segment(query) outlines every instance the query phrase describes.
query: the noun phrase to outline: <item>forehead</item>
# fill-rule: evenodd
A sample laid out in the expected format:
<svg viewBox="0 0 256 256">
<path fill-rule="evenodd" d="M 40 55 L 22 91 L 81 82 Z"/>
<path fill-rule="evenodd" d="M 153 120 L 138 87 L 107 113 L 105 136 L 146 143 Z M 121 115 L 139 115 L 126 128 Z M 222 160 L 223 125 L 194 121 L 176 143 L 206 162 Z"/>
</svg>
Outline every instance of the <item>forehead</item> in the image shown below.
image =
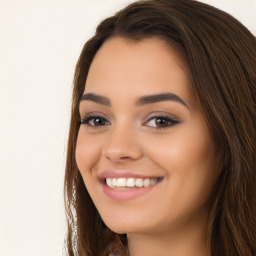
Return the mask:
<svg viewBox="0 0 256 256">
<path fill-rule="evenodd" d="M 90 92 L 102 94 L 108 94 L 116 92 L 126 92 L 125 95 L 129 95 L 131 91 L 140 95 L 168 92 L 180 94 L 188 101 L 190 100 L 192 91 L 189 76 L 189 72 L 186 64 L 170 45 L 166 42 L 157 38 L 149 38 L 138 41 L 134 41 L 127 39 L 117 37 L 108 39 L 98 51 L 90 67 L 85 88 L 85 92 Z"/>
</svg>

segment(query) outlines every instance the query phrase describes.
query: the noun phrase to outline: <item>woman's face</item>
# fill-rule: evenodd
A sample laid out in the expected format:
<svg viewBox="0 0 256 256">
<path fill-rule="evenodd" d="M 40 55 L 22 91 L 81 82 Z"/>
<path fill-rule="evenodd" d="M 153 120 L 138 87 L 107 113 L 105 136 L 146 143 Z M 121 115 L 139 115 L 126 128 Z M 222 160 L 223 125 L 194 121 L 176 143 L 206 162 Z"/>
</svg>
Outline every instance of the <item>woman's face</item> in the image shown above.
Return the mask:
<svg viewBox="0 0 256 256">
<path fill-rule="evenodd" d="M 142 40 L 138 42 L 120 38 L 113 38 L 105 42 L 96 55 L 91 65 L 86 83 L 84 94 L 80 103 L 81 126 L 78 135 L 76 153 L 77 164 L 89 193 L 104 222 L 109 228 L 118 233 L 148 233 L 165 232 L 176 228 L 205 220 L 208 210 L 207 203 L 218 173 L 217 168 L 215 147 L 202 115 L 200 107 L 192 90 L 186 66 L 176 53 L 164 41 L 155 38 Z"/>
</svg>

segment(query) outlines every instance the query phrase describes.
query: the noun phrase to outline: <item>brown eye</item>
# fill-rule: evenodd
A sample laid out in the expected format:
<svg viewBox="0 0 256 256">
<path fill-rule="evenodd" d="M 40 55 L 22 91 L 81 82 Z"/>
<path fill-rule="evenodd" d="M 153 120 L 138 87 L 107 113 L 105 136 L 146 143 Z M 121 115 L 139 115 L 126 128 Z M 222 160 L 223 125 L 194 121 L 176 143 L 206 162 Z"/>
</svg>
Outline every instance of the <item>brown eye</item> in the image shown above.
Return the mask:
<svg viewBox="0 0 256 256">
<path fill-rule="evenodd" d="M 98 116 L 89 116 L 82 120 L 81 124 L 85 124 L 89 126 L 95 127 L 99 127 L 107 125 L 110 125 L 110 122 L 106 119 L 102 117 Z"/>
<path fill-rule="evenodd" d="M 148 126 L 158 129 L 159 127 L 159 129 L 163 128 L 167 128 L 173 125 L 178 123 L 179 121 L 169 117 L 163 117 L 157 116 L 159 117 L 154 117 L 150 118 L 150 120 L 144 125 Z"/>
<path fill-rule="evenodd" d="M 105 120 L 101 118 L 95 118 L 90 120 L 92 121 L 90 123 L 94 126 L 102 126 L 106 124 Z"/>
<path fill-rule="evenodd" d="M 168 126 L 169 123 L 168 120 L 167 120 L 163 118 L 157 118 L 155 122 L 157 127 L 164 127 Z"/>
</svg>

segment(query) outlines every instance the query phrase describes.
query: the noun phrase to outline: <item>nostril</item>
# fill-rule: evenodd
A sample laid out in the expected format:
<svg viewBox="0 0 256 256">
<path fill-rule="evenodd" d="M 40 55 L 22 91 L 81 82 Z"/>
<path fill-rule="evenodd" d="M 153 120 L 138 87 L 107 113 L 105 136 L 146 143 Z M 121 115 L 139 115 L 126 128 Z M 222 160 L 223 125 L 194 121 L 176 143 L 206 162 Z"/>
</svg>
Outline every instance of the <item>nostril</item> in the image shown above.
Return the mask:
<svg viewBox="0 0 256 256">
<path fill-rule="evenodd" d="M 131 157 L 125 156 L 119 158 L 123 159 L 129 159 Z"/>
<path fill-rule="evenodd" d="M 106 158 L 112 161 L 125 160 L 134 158 L 131 156 L 133 155 L 129 156 L 128 154 L 124 155 L 126 154 L 122 154 L 118 152 L 111 152 L 107 154 L 106 153 Z"/>
</svg>

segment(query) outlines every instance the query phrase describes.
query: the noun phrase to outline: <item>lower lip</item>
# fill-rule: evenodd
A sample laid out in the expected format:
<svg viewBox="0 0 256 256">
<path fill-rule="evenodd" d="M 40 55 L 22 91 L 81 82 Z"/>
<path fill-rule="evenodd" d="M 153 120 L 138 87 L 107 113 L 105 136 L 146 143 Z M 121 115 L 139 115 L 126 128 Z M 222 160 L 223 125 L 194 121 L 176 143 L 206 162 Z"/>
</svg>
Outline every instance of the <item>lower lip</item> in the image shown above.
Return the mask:
<svg viewBox="0 0 256 256">
<path fill-rule="evenodd" d="M 104 193 L 109 197 L 115 200 L 131 200 L 141 196 L 149 192 L 161 183 L 161 181 L 158 182 L 148 187 L 144 187 L 133 189 L 128 189 L 124 190 L 116 189 L 111 188 L 104 183 L 102 184 L 103 190 Z"/>
</svg>

